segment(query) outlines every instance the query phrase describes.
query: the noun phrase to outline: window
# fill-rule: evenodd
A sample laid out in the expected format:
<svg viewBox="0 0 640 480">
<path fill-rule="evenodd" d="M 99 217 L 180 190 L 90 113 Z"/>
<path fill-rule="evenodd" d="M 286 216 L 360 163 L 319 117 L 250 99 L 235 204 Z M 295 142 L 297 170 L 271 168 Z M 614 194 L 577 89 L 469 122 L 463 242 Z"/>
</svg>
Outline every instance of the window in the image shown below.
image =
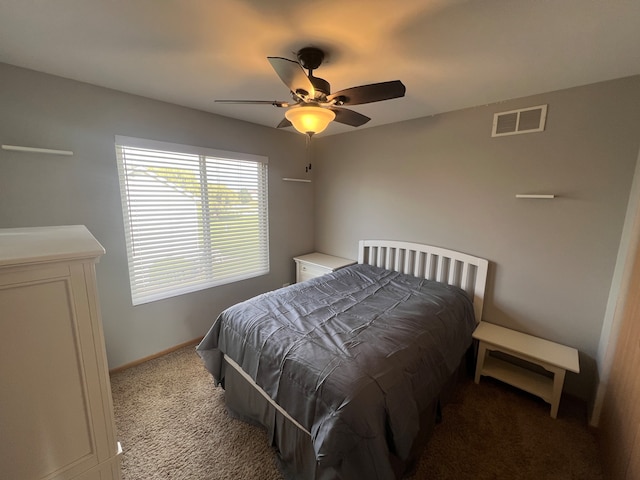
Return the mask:
<svg viewBox="0 0 640 480">
<path fill-rule="evenodd" d="M 132 301 L 136 305 L 265 274 L 269 271 L 267 188 L 267 157 L 116 136 L 116 146 L 128 259 Z"/>
</svg>

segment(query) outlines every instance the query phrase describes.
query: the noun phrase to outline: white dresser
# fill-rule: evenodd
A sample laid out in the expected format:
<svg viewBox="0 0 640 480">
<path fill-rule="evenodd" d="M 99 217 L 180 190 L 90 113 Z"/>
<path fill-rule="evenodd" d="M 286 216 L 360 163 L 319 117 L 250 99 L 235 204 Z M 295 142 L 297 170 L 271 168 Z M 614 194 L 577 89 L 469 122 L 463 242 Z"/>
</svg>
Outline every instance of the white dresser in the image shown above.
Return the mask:
<svg viewBox="0 0 640 480">
<path fill-rule="evenodd" d="M 340 268 L 358 263 L 356 261 L 344 258 L 329 255 L 315 252 L 293 258 L 296 263 L 296 281 L 297 283 L 332 272 Z"/>
<path fill-rule="evenodd" d="M 0 477 L 9 479 L 106 480 L 120 479 L 120 448 L 116 440 L 111 393 L 95 279 L 95 264 L 105 251 L 84 226 L 0 229 Z"/>
</svg>

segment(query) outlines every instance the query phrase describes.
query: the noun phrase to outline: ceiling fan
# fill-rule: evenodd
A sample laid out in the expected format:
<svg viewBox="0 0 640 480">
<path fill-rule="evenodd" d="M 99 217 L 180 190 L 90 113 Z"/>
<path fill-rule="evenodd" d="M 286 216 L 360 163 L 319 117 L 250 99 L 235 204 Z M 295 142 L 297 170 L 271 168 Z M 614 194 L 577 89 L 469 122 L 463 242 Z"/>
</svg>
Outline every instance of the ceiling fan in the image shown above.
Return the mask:
<svg viewBox="0 0 640 480">
<path fill-rule="evenodd" d="M 404 97 L 406 89 L 402 82 L 397 80 L 353 87 L 332 93 L 329 82 L 312 74 L 321 65 L 326 55 L 321 49 L 314 47 L 305 47 L 297 52 L 297 61 L 279 57 L 267 57 L 278 76 L 289 89 L 292 97 L 292 101 L 233 100 L 215 100 L 221 103 L 250 104 L 266 104 L 288 109 L 283 120 L 276 127 L 285 128 L 293 125 L 295 129 L 310 136 L 323 131 L 332 120 L 355 127 L 363 125 L 371 119 L 355 111 L 341 107 L 345 105 L 357 105 Z"/>
</svg>

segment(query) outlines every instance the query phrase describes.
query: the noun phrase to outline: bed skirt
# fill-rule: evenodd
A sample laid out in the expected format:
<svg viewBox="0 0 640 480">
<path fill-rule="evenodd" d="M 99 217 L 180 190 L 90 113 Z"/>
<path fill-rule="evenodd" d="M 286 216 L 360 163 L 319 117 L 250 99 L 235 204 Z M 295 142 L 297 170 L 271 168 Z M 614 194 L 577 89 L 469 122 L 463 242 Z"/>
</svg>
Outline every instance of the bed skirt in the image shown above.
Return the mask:
<svg viewBox="0 0 640 480">
<path fill-rule="evenodd" d="M 348 480 L 361 478 L 360 464 L 369 461 L 368 456 L 363 459 L 358 457 L 358 451 L 352 451 L 338 466 L 319 468 L 316 460 L 310 434 L 285 413 L 266 398 L 236 365 L 225 361 L 223 368 L 223 385 L 225 389 L 225 402 L 230 415 L 246 422 L 266 428 L 271 446 L 276 448 L 279 468 L 287 480 L 334 480 L 339 479 Z M 397 479 L 409 476 L 414 470 L 440 416 L 440 409 L 449 399 L 460 378 L 473 370 L 468 363 L 474 358 L 469 351 L 462 359 L 458 368 L 436 398 L 421 412 L 420 419 L 421 429 L 414 442 L 408 459 L 404 460 L 390 452 L 388 460 L 394 471 Z"/>
</svg>

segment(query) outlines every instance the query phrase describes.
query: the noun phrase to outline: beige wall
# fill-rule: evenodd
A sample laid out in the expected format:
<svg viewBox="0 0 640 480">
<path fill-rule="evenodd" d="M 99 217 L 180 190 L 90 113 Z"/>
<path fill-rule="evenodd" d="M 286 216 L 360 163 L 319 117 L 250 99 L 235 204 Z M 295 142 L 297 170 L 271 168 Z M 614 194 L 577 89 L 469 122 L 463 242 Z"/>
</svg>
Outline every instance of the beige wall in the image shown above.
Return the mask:
<svg viewBox="0 0 640 480">
<path fill-rule="evenodd" d="M 236 302 L 294 280 L 293 256 L 311 251 L 313 246 L 313 191 L 309 184 L 284 183 L 280 178 L 298 176 L 304 172 L 307 152 L 303 136 L 255 125 L 10 66 L 0 63 L 0 143 L 75 151 L 72 158 L 0 151 L 0 228 L 70 224 L 85 224 L 106 249 L 107 253 L 96 267 L 110 368 L 122 365 L 203 335 L 221 310 Z M 265 276 L 149 304 L 131 307 L 130 293 L 114 144 L 116 134 L 269 156 L 270 273 Z"/>
<path fill-rule="evenodd" d="M 399 239 L 443 246 L 486 258 L 492 263 L 484 319 L 579 348 L 583 374 L 567 376 L 568 390 L 587 399 L 592 393 L 595 371 L 595 360 L 640 141 L 640 75 L 629 78 L 586 86 L 339 135 L 315 139 L 314 152 L 316 250 L 356 259 L 358 239 L 365 238 Z M 490 138 L 493 113 L 548 103 L 547 130 L 539 133 Z M 526 200 L 514 198 L 517 193 L 546 193 L 560 195 L 555 200 Z"/>
</svg>

